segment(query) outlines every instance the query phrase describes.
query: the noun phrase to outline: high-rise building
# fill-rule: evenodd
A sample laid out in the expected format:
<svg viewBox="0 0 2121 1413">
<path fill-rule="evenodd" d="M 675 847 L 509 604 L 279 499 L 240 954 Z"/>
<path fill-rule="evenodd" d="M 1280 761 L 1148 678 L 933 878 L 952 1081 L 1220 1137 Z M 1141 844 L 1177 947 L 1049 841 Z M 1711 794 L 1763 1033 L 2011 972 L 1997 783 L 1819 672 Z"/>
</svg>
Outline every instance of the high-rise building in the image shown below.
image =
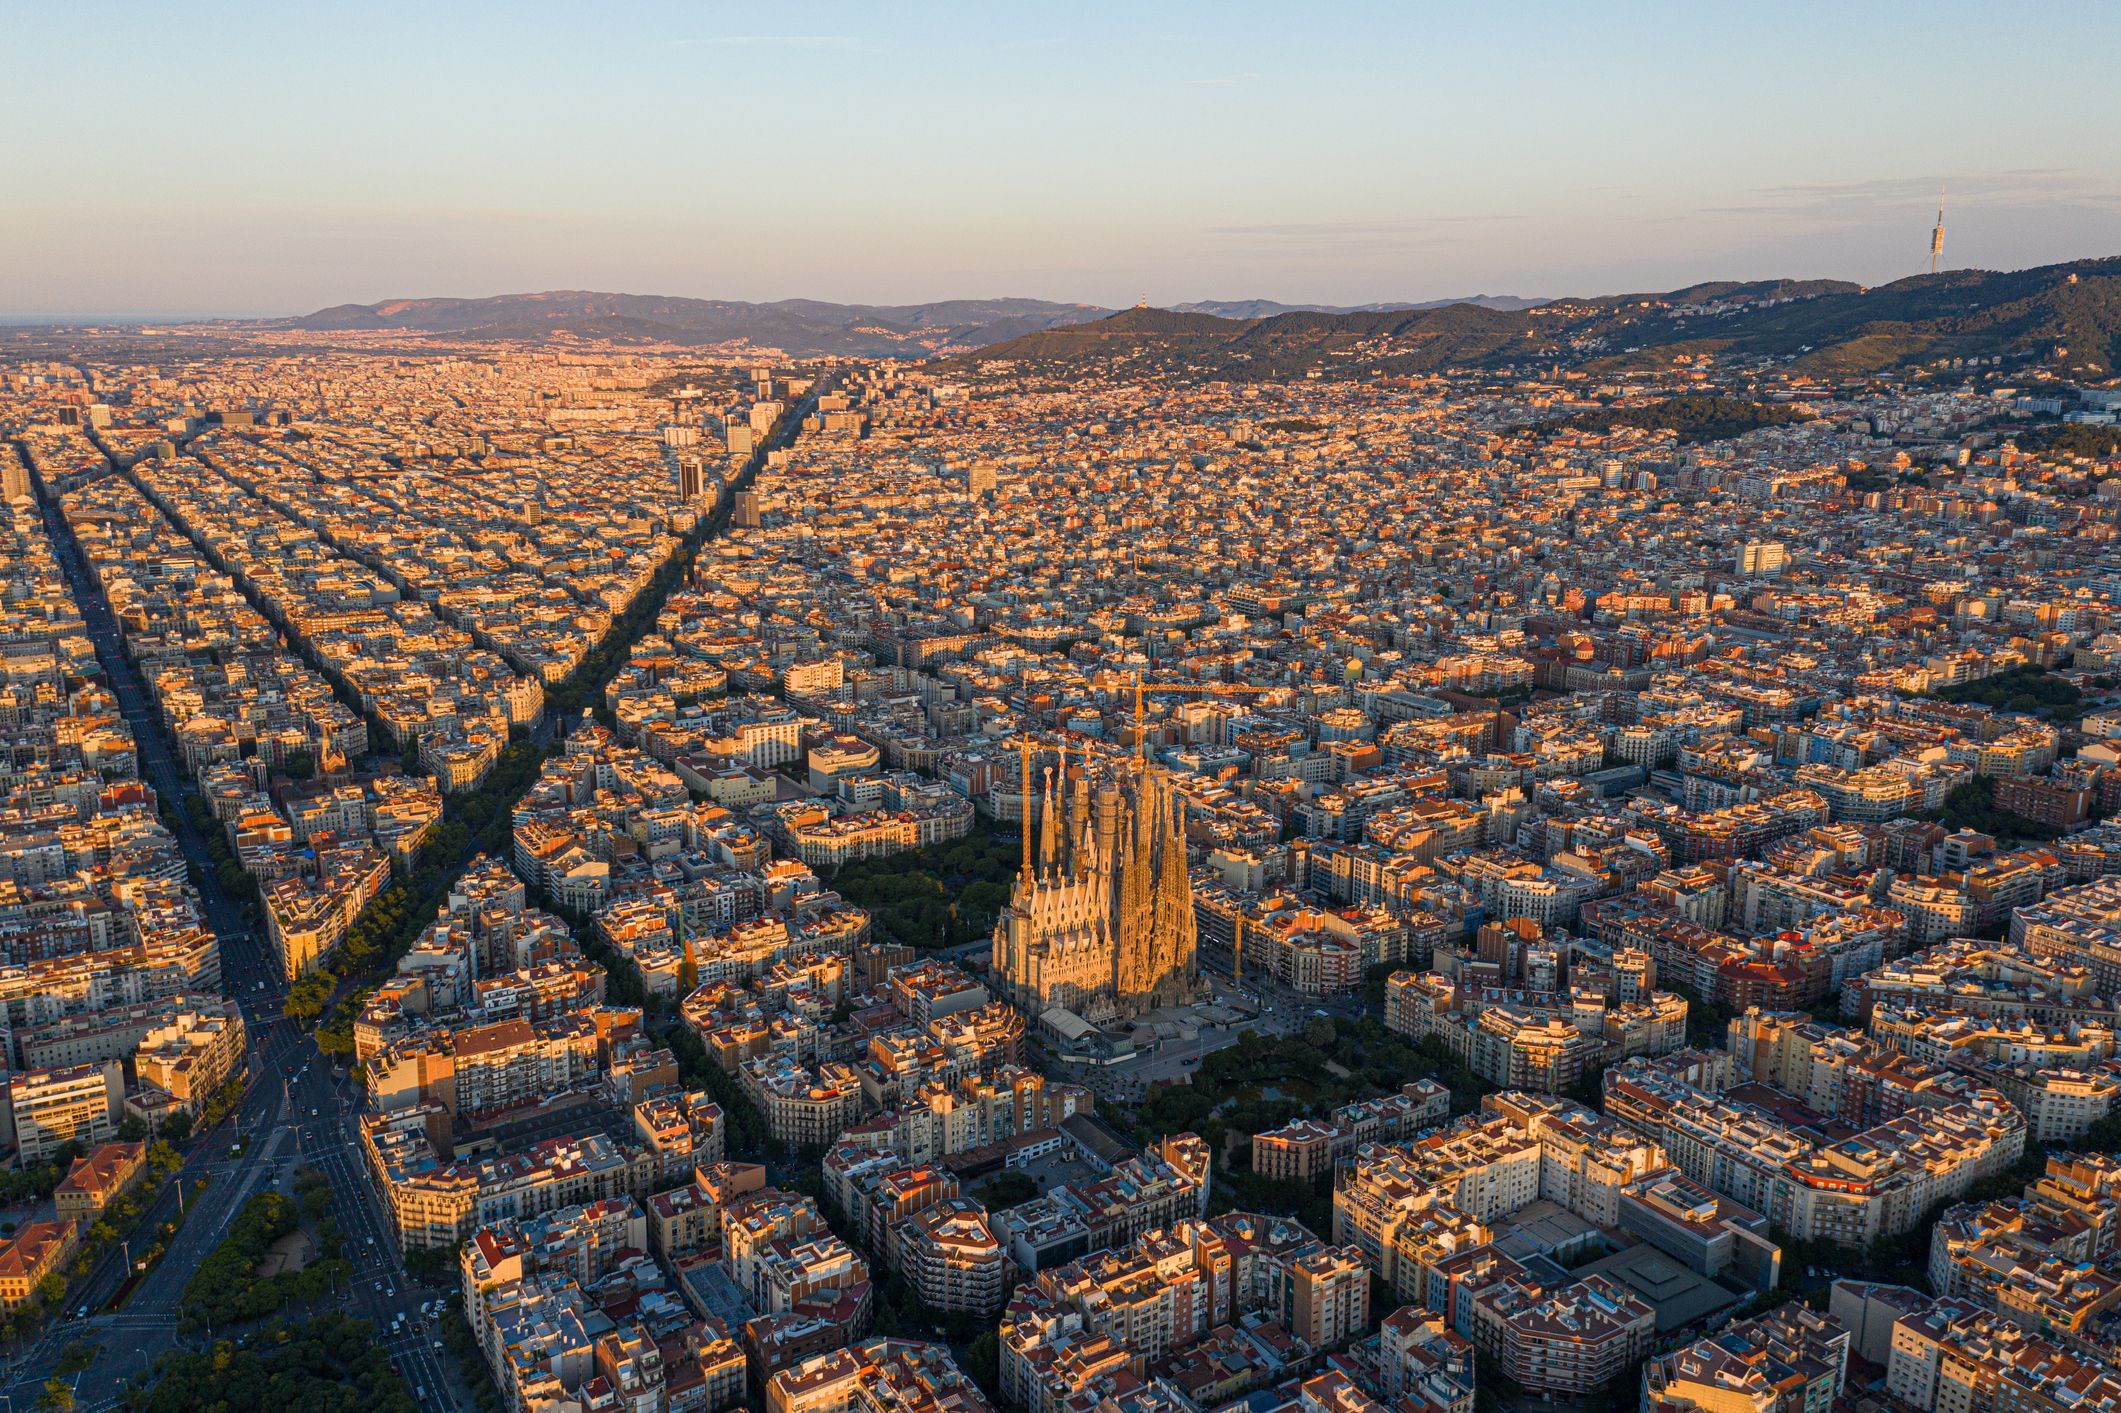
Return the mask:
<svg viewBox="0 0 2121 1413">
<path fill-rule="evenodd" d="M 1747 540 L 1735 556 L 1735 570 L 1742 575 L 1777 575 L 1789 563 L 1784 543 Z"/>
<path fill-rule="evenodd" d="M 8 1080 L 4 1118 L 15 1148 L 17 1161 L 24 1169 L 45 1162 L 69 1144 L 94 1145 L 113 1138 L 122 1115 L 124 1091 L 122 1068 L 116 1060 L 19 1074 Z"/>
<path fill-rule="evenodd" d="M 748 489 L 736 492 L 734 499 L 733 524 L 740 528 L 757 528 L 761 525 L 758 492 Z"/>
<path fill-rule="evenodd" d="M 707 482 L 704 465 L 700 457 L 687 455 L 676 458 L 676 473 L 679 498 L 684 503 L 693 503 L 705 499 Z"/>
<path fill-rule="evenodd" d="M 1069 779 L 1064 773 L 1058 782 L 1048 773 L 1041 816 L 1009 904 L 997 922 L 992 963 L 1004 995 L 1030 1016 L 1058 1006 L 1096 1022 L 1190 1001 L 1197 989 L 1195 920 L 1183 832 L 1183 805 L 1165 780 L 1154 772 L 1141 772 L 1129 785 L 1109 778 L 1094 789 L 1086 772 Z"/>
</svg>

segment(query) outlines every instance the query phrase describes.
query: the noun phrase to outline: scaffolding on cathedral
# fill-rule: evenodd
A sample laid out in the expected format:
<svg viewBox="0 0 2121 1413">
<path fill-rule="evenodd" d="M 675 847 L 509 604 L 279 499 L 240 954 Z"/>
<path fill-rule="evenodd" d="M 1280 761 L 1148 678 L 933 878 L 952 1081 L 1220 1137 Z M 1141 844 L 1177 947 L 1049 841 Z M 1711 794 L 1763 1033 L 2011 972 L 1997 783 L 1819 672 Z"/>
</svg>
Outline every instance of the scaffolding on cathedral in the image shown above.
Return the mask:
<svg viewBox="0 0 2121 1413">
<path fill-rule="evenodd" d="M 1031 1017 L 1057 1006 L 1096 1024 L 1138 1016 L 1158 1007 L 1190 1003 L 1198 996 L 1195 923 L 1183 830 L 1183 802 L 1160 772 L 1142 766 L 1108 766 L 1109 773 L 1094 783 L 1087 759 L 1070 776 L 1064 748 L 1058 770 L 1046 770 L 1036 828 L 1026 825 L 1024 862 L 994 935 L 992 973 L 1003 995 Z"/>
</svg>

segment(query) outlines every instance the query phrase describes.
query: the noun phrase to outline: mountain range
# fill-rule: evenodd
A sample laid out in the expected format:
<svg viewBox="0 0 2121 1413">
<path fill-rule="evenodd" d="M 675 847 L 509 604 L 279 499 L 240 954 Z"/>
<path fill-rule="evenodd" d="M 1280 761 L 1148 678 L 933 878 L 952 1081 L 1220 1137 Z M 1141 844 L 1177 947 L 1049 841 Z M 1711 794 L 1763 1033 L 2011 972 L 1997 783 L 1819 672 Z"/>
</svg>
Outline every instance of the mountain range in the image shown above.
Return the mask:
<svg viewBox="0 0 2121 1413">
<path fill-rule="evenodd" d="M 1462 304 L 1512 311 L 1531 308 L 1546 302 L 1541 298 L 1481 295 L 1417 302 L 1375 302 L 1361 305 L 1287 304 L 1264 299 L 1194 301 L 1171 306 L 1174 312 L 1207 314 L 1230 319 L 1255 319 L 1295 312 L 1312 312 L 1333 314 L 1422 311 Z"/>
<path fill-rule="evenodd" d="M 295 318 L 263 322 L 272 327 L 319 331 L 395 331 L 462 338 L 541 338 L 555 335 L 681 345 L 745 344 L 801 356 L 925 357 L 962 352 L 1052 328 L 1109 317 L 1114 311 L 1097 306 L 1022 299 L 955 300 L 913 305 L 849 305 L 798 299 L 761 303 L 576 291 L 556 291 L 477 298 L 395 299 L 367 305 L 339 305 Z M 1352 306 L 1290 305 L 1268 300 L 1206 301 L 1181 308 L 1231 318 L 1257 318 L 1288 312 L 1348 313 L 1435 308 L 1460 301 Z M 1465 301 L 1498 308 L 1526 308 L 1539 301 L 1484 295 Z"/>
<path fill-rule="evenodd" d="M 624 342 L 689 345 L 747 344 L 800 356 L 922 357 L 965 350 L 1063 324 L 1099 318 L 1111 312 L 1100 307 L 1024 299 L 953 300 L 913 305 L 849 305 L 798 299 L 761 303 L 576 291 L 553 291 L 478 298 L 396 299 L 368 305 L 339 305 L 292 319 L 266 322 L 275 327 L 320 331 L 381 330 L 475 338 L 541 338 L 565 334 Z"/>
<path fill-rule="evenodd" d="M 1869 288 L 1836 280 L 1721 281 L 1661 292 L 1544 300 L 1488 295 L 1425 303 L 1325 306 L 1238 299 L 1114 311 L 1091 305 L 1007 298 L 896 305 L 852 305 L 800 299 L 761 303 L 574 291 L 463 298 L 396 299 L 368 305 L 341 305 L 265 326 L 314 331 L 375 330 L 460 339 L 578 337 L 642 343 L 769 348 L 794 356 L 945 358 L 963 369 L 1005 361 L 1058 368 L 1124 362 L 1134 371 L 1183 370 L 1204 377 L 1258 380 L 1311 376 L 1363 376 L 1560 363 L 1614 371 L 1667 364 L 1680 355 L 1778 356 L 1827 375 L 1855 375 L 1941 359 L 1996 358 L 2101 373 L 2121 362 L 2121 256 L 2007 272 L 1956 270 Z"/>
<path fill-rule="evenodd" d="M 1513 310 L 1464 301 L 1433 308 L 1341 312 L 1296 310 L 1227 318 L 1205 311 L 1136 309 L 987 344 L 957 360 L 966 367 L 1004 362 L 1055 368 L 1102 366 L 1214 379 L 1256 380 L 1424 373 L 1443 369 L 1567 365 L 1607 370 L 1667 366 L 1680 355 L 1778 357 L 1828 376 L 1858 375 L 1940 360 L 1999 358 L 2106 376 L 2121 358 L 2121 256 L 2004 272 L 1962 270 L 1919 276 L 1872 288 L 1831 280 L 1716 282 L 1666 292 L 1551 300 Z"/>
</svg>

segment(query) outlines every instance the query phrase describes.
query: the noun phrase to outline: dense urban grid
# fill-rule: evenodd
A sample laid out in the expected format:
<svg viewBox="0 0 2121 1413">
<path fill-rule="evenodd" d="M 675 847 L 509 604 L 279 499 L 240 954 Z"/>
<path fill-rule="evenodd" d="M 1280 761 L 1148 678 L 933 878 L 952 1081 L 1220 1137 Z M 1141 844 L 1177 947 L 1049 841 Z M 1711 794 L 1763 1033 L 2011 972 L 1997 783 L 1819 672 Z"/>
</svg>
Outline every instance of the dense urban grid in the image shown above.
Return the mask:
<svg viewBox="0 0 2121 1413">
<path fill-rule="evenodd" d="M 1979 356 L 1830 374 L 1781 357 L 1678 351 L 1623 368 L 1566 360 L 1407 371 L 1354 344 L 1305 372 L 1144 351 L 1145 311 L 934 361 L 809 357 L 592 339 L 257 328 L 40 332 L 0 338 L 0 1149 L 0 1302 L 11 1407 L 480 1409 L 482 1413 L 1486 1413 L 1541 1404 L 1717 1413 L 2118 1413 L 2121 1380 L 2121 459 L 2110 436 L 2121 390 L 2095 365 Z"/>
</svg>

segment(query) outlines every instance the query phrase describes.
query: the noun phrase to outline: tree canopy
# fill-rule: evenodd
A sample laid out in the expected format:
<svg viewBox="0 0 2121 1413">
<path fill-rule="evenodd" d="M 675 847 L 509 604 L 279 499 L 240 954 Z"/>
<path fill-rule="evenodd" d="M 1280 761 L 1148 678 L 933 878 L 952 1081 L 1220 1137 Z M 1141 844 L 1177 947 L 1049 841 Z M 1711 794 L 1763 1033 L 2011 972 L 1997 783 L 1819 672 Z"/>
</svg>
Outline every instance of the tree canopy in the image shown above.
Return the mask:
<svg viewBox="0 0 2121 1413">
<path fill-rule="evenodd" d="M 145 1413 L 188 1413 L 200 1409 L 224 1410 L 228 1413 L 279 1413 L 290 1408 L 309 1413 L 417 1413 L 418 1403 L 374 1340 L 372 1324 L 342 1314 L 327 1313 L 303 1322 L 268 1327 L 241 1348 L 223 1339 L 207 1352 L 181 1350 L 164 1361 L 154 1384 L 138 1407 Z"/>
</svg>

